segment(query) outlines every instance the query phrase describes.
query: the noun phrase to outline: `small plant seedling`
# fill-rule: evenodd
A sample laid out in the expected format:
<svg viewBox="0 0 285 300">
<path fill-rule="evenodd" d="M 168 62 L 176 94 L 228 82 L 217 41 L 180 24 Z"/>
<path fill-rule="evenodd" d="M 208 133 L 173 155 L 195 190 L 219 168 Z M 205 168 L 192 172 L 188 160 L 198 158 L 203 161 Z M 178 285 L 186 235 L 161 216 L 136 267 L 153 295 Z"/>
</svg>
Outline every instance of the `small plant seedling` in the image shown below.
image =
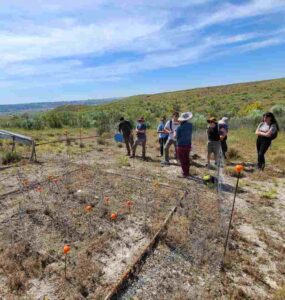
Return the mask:
<svg viewBox="0 0 285 300">
<path fill-rule="evenodd" d="M 84 208 L 85 212 L 89 213 L 92 212 L 93 208 L 91 205 L 86 205 Z"/>
<path fill-rule="evenodd" d="M 85 212 L 89 215 L 88 221 L 89 225 L 89 234 L 91 234 L 91 226 L 92 228 L 91 223 L 91 213 L 93 210 L 93 209 L 92 205 L 86 205 L 84 208 Z"/>
<path fill-rule="evenodd" d="M 130 200 L 128 200 L 127 203 L 127 205 L 129 213 L 131 212 L 131 209 L 133 205 L 133 202 Z"/>
<path fill-rule="evenodd" d="M 40 197 L 40 199 L 42 203 L 42 204 L 44 207 L 44 203 L 43 199 L 42 194 L 44 190 L 42 186 L 38 186 L 37 188 L 36 186 L 36 192 L 38 192 Z"/>
<path fill-rule="evenodd" d="M 26 179 L 25 178 L 22 182 L 22 183 L 24 187 L 28 187 L 29 185 L 29 181 Z"/>
<path fill-rule="evenodd" d="M 36 190 L 38 193 L 42 193 L 43 192 L 43 188 L 40 186 L 39 185 L 36 189 Z"/>
<path fill-rule="evenodd" d="M 153 186 L 155 189 L 159 188 L 159 183 L 156 179 L 155 181 L 154 179 Z"/>
<path fill-rule="evenodd" d="M 106 204 L 108 206 L 110 203 L 110 198 L 106 196 L 104 199 L 105 206 Z"/>
</svg>

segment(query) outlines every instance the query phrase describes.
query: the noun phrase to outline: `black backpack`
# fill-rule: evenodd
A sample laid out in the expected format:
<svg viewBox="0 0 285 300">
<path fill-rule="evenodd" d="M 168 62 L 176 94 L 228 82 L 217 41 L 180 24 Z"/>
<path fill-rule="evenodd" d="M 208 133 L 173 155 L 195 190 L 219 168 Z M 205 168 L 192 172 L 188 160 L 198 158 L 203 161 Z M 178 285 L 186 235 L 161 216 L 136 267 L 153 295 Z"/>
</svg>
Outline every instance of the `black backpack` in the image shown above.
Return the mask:
<svg viewBox="0 0 285 300">
<path fill-rule="evenodd" d="M 277 138 L 278 134 L 278 130 L 276 129 L 275 133 L 271 135 L 270 139 L 273 140 Z"/>
</svg>

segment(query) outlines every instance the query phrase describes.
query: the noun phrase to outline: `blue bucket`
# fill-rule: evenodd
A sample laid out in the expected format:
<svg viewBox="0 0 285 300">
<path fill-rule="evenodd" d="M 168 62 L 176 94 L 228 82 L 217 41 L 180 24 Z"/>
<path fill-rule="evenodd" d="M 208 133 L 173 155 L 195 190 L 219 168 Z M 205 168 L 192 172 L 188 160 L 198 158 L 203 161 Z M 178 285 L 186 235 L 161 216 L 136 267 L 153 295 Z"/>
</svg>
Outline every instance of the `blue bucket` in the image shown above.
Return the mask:
<svg viewBox="0 0 285 300">
<path fill-rule="evenodd" d="M 119 133 L 116 133 L 114 136 L 114 140 L 119 143 L 123 143 L 124 141 L 123 135 Z"/>
</svg>

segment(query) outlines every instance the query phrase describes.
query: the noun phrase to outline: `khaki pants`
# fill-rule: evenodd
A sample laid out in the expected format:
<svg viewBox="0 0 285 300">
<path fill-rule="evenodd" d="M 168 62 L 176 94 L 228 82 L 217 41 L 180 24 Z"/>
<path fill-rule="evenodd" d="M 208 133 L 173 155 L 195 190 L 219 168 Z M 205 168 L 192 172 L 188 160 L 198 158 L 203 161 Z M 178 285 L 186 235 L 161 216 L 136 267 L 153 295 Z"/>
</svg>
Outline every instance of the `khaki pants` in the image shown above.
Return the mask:
<svg viewBox="0 0 285 300">
<path fill-rule="evenodd" d="M 169 162 L 169 149 L 171 145 L 174 145 L 175 149 L 175 158 L 177 158 L 176 147 L 176 141 L 172 139 L 168 139 L 164 147 L 165 153 L 165 161 Z"/>
<path fill-rule="evenodd" d="M 132 148 L 133 152 L 133 156 L 135 156 L 137 146 L 140 145 L 142 146 L 142 157 L 145 158 L 146 156 L 145 157 L 146 153 L 146 139 L 136 139 Z"/>
</svg>

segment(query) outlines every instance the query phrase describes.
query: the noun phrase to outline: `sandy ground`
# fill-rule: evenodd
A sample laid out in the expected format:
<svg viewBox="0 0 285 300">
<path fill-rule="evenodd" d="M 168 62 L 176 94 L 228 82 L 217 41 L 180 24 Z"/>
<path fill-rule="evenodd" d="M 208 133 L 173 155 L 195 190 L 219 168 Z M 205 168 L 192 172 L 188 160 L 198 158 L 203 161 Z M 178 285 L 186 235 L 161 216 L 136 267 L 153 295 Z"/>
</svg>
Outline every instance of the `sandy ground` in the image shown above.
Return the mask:
<svg viewBox="0 0 285 300">
<path fill-rule="evenodd" d="M 134 281 L 121 294 L 119 299 L 273 299 L 285 283 L 284 241 L 285 209 L 285 178 L 271 178 L 267 173 L 261 174 L 245 172 L 245 176 L 241 181 L 242 192 L 238 193 L 229 246 L 223 272 L 220 271 L 223 251 L 223 245 L 231 207 L 236 179 L 228 175 L 226 171 L 222 172 L 223 185 L 219 192 L 204 185 L 201 179 L 204 175 L 210 173 L 214 176 L 218 173 L 214 170 L 209 171 L 204 167 L 205 161 L 201 154 L 203 146 L 196 145 L 195 150 L 199 155 L 191 169 L 192 179 L 177 179 L 181 168 L 175 164 L 163 168 L 157 155 L 156 146 L 148 147 L 148 153 L 152 157 L 145 162 L 139 159 L 132 160 L 125 157 L 125 150 L 109 142 L 109 146 L 97 146 L 92 152 L 69 159 L 64 155 L 39 155 L 44 164 L 26 164 L 16 168 L 2 170 L 0 174 L 1 195 L 19 188 L 19 178 L 25 178 L 32 186 L 52 175 L 56 176 L 78 167 L 82 163 L 91 166 L 95 165 L 103 170 L 147 178 L 151 181 L 162 182 L 172 186 L 190 191 L 188 200 L 181 205 L 170 225 L 166 236 L 162 239 L 157 248 L 148 258 Z M 97 267 L 81 274 L 87 277 L 89 271 L 98 275 L 86 280 L 73 279 L 65 283 L 62 277 L 62 257 L 59 253 L 65 238 L 59 236 L 54 248 L 57 260 L 51 260 L 41 275 L 30 276 L 25 291 L 12 291 L 7 284 L 6 273 L 0 270 L 0 294 L 3 299 L 41 299 L 46 296 L 50 299 L 101 299 L 129 266 L 159 226 L 154 226 L 148 234 L 143 230 L 144 220 L 139 214 L 128 215 L 114 227 L 104 218 L 94 218 L 93 222 L 96 226 L 92 240 L 95 252 L 98 251 L 97 235 L 112 234 L 111 242 L 106 251 L 100 251 L 100 255 L 92 253 L 90 261 Z M 2 204 L 0 218 L 1 228 L 6 228 L 10 218 L 17 215 L 16 207 L 21 194 L 0 200 Z M 89 247 L 87 224 L 82 224 L 86 227 L 75 230 L 83 237 L 74 242 L 77 248 L 71 259 L 73 265 L 81 252 L 79 248 Z M 105 185 L 100 189 L 116 191 L 116 186 L 111 177 L 106 177 Z M 30 214 L 40 220 L 41 202 L 38 198 L 36 204 L 37 212 Z M 71 197 L 68 203 L 75 208 L 80 203 L 80 199 Z M 151 207 L 158 205 L 165 209 L 165 217 L 169 209 L 166 203 L 150 203 Z M 50 230 L 43 225 L 40 230 L 32 233 L 36 235 Z M 2 254 L 7 244 L 2 242 L 1 249 Z M 82 285 L 86 286 L 88 293 L 82 292 Z M 84 282 L 79 289 L 78 281 Z M 149 212 L 150 221 L 154 216 Z M 84 217 L 78 214 L 79 221 Z M 166 193 L 165 197 L 174 197 Z M 136 200 L 138 204 L 140 199 L 138 195 Z M 144 206 L 138 206 L 143 212 Z M 132 183 L 134 190 L 137 183 Z M 54 206 L 58 199 L 53 199 Z M 37 197 L 33 191 L 33 199 Z M 63 292 L 70 289 L 68 294 Z M 73 266 L 80 269 L 78 265 Z"/>
</svg>

